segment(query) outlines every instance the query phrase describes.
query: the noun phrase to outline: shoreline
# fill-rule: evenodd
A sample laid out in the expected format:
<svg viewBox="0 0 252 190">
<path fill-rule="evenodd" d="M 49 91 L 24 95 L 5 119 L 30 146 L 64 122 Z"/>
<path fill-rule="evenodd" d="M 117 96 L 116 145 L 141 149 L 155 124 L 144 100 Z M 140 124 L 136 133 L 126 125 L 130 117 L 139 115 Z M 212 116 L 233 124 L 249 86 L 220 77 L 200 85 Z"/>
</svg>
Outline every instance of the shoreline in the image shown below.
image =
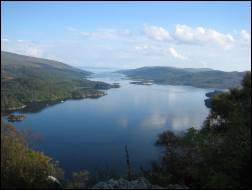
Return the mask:
<svg viewBox="0 0 252 190">
<path fill-rule="evenodd" d="M 65 98 L 61 99 L 44 101 L 40 102 L 32 102 L 28 103 L 25 105 L 17 107 L 14 107 L 6 109 L 1 110 L 1 114 L 4 116 L 6 116 L 12 113 L 17 112 L 25 113 L 30 112 L 35 113 L 40 111 L 45 108 L 49 106 L 55 105 L 61 103 L 63 103 L 68 100 L 72 100 L 89 99 L 96 99 L 101 97 L 107 95 L 107 93 L 103 91 L 99 91 L 99 93 L 93 94 L 85 94 L 81 97 L 77 98 L 78 97 Z"/>
</svg>

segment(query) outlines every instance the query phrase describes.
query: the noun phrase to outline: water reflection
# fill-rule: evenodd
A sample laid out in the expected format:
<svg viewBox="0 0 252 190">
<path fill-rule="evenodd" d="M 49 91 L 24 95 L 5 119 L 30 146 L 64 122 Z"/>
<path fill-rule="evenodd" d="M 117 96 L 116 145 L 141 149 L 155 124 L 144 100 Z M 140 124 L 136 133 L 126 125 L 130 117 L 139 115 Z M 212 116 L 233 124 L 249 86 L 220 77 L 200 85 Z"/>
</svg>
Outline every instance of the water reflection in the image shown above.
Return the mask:
<svg viewBox="0 0 252 190">
<path fill-rule="evenodd" d="M 130 80 L 120 79 L 125 76 L 116 73 L 112 74 L 101 73 L 93 76 L 92 80 L 97 80 L 110 83 L 119 82 L 122 88 L 111 89 L 107 91 L 107 95 L 96 99 L 70 100 L 44 109 L 37 113 L 29 114 L 28 112 L 26 120 L 16 124 L 20 128 L 32 127 L 33 131 L 41 133 L 44 138 L 37 148 L 42 151 L 60 161 L 61 166 L 68 172 L 84 169 L 92 171 L 98 167 L 110 166 L 120 172 L 124 172 L 126 168 L 124 150 L 124 145 L 127 143 L 133 165 L 137 170 L 140 165 L 147 165 L 153 160 L 157 159 L 160 151 L 154 145 L 158 135 L 165 130 L 181 131 L 193 126 L 199 128 L 206 117 L 208 113 L 208 109 L 204 106 L 205 93 L 210 90 L 190 87 L 162 85 L 153 85 L 149 86 L 130 84 Z"/>
<path fill-rule="evenodd" d="M 163 128 L 165 126 L 167 119 L 168 118 L 164 115 L 162 115 L 158 112 L 156 112 L 151 115 L 150 115 L 143 119 L 143 120 L 140 125 L 141 127 L 156 128 Z"/>
<path fill-rule="evenodd" d="M 118 119 L 117 122 L 118 125 L 123 128 L 127 128 L 128 126 L 128 118 L 126 117 L 122 117 Z"/>
</svg>

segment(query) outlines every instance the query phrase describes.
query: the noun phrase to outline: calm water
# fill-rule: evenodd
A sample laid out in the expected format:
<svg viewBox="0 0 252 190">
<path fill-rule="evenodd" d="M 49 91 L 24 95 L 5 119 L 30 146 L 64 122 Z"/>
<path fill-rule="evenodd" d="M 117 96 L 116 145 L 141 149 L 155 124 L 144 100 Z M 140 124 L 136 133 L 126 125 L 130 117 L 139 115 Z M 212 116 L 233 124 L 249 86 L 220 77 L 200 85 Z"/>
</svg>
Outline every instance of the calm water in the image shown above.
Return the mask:
<svg viewBox="0 0 252 190">
<path fill-rule="evenodd" d="M 116 82 L 120 82 L 121 88 L 113 89 L 108 90 L 106 96 L 96 99 L 71 100 L 48 107 L 37 113 L 27 113 L 27 117 L 24 121 L 14 124 L 19 128 L 32 128 L 33 132 L 40 133 L 43 137 L 42 141 L 37 144 L 36 148 L 44 152 L 60 162 L 60 164 L 67 172 L 76 171 L 83 169 L 93 171 L 98 168 L 111 167 L 120 173 L 125 171 L 126 166 L 124 145 L 127 144 L 132 164 L 136 170 L 141 165 L 146 167 L 153 160 L 158 159 L 160 152 L 158 148 L 154 146 L 158 134 L 168 129 L 175 131 L 182 131 L 192 126 L 199 128 L 206 117 L 208 113 L 208 109 L 204 106 L 205 93 L 211 90 L 183 86 L 155 85 L 148 86 L 131 84 L 129 80 L 121 80 L 125 76 L 118 74 L 96 74 L 92 80 L 98 80 L 111 83 Z"/>
</svg>

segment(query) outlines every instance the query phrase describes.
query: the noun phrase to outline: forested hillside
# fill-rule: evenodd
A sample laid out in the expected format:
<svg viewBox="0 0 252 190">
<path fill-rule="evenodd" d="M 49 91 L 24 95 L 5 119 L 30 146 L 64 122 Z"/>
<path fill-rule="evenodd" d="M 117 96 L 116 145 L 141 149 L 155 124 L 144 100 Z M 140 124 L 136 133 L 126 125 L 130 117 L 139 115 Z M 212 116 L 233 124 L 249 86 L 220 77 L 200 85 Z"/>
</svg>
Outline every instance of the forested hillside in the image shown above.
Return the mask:
<svg viewBox="0 0 252 190">
<path fill-rule="evenodd" d="M 154 163 L 152 169 L 145 174 L 154 184 L 158 184 L 162 186 L 169 184 L 185 184 L 192 188 L 221 189 L 251 189 L 251 72 L 248 72 L 242 82 L 242 89 L 232 89 L 228 92 L 220 93 L 212 98 L 210 113 L 204 123 L 202 129 L 198 130 L 191 128 L 183 134 L 175 134 L 171 131 L 167 131 L 161 134 L 158 139 L 156 145 L 162 148 L 163 155 L 158 163 Z"/>
<path fill-rule="evenodd" d="M 7 110 L 19 108 L 34 102 L 57 101 L 74 98 L 93 97 L 98 97 L 104 95 L 104 92 L 98 90 L 110 89 L 112 86 L 103 82 L 99 82 L 87 80 L 86 77 L 92 73 L 85 71 L 70 66 L 60 62 L 44 59 L 20 55 L 7 52 L 1 52 L 1 110 Z"/>
<path fill-rule="evenodd" d="M 151 81 L 158 84 L 182 85 L 192 86 L 202 88 L 207 88 L 226 89 L 234 87 L 239 87 L 241 81 L 245 74 L 245 72 L 227 72 L 209 69 L 201 68 L 197 69 L 191 68 L 185 68 L 185 69 L 170 67 L 141 67 L 143 68 L 117 71 L 124 74 L 125 74 L 132 79 L 144 81 Z"/>
</svg>

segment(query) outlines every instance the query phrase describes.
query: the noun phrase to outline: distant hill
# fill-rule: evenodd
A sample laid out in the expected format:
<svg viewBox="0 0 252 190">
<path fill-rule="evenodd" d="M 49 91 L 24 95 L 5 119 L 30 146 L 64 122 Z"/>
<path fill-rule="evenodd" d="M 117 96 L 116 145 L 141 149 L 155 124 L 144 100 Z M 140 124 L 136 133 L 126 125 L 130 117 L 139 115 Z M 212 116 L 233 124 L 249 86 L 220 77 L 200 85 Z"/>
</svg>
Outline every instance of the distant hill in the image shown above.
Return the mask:
<svg viewBox="0 0 252 190">
<path fill-rule="evenodd" d="M 226 89 L 234 87 L 239 87 L 242 79 L 246 72 L 236 72 L 238 71 L 231 72 L 227 72 L 210 69 L 200 68 L 199 69 L 195 68 L 185 68 L 163 67 L 144 67 L 136 69 L 123 70 L 117 71 L 126 75 L 132 79 L 144 81 L 152 81 L 155 83 L 159 84 L 182 85 L 195 86 L 193 87 L 205 88 Z"/>
<path fill-rule="evenodd" d="M 91 74 L 91 73 L 68 65 L 60 62 L 51 60 L 32 57 L 1 51 L 1 110 L 15 109 L 32 103 L 65 100 L 65 99 L 89 97 L 97 97 L 102 95 L 105 93 L 98 90 L 111 88 L 111 85 L 101 82 L 90 81 L 84 78 Z"/>
<path fill-rule="evenodd" d="M 45 78 L 46 76 L 55 77 L 60 77 L 67 75 L 67 77 L 76 78 L 80 77 L 84 77 L 90 74 L 91 74 L 91 72 L 85 71 L 68 65 L 61 62 L 51 60 L 21 55 L 13 53 L 7 52 L 2 51 L 1 53 L 2 71 L 5 73 L 1 73 L 2 78 L 3 77 L 34 77 Z"/>
</svg>

